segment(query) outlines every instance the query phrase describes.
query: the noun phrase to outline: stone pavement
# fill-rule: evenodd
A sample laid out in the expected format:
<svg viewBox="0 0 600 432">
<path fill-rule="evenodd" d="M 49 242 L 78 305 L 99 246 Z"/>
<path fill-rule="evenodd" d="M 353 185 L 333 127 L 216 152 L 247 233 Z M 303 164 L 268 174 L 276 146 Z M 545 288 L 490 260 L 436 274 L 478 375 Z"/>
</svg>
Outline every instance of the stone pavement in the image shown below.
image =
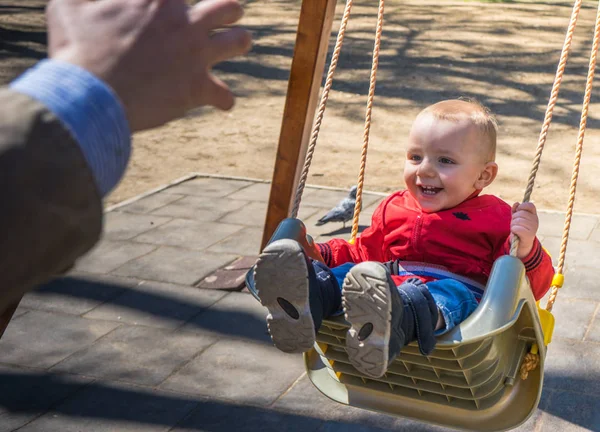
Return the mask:
<svg viewBox="0 0 600 432">
<path fill-rule="evenodd" d="M 0 431 L 46 432 L 97 431 L 383 431 L 440 431 L 445 429 L 342 406 L 328 400 L 309 384 L 300 355 L 286 355 L 271 347 L 261 305 L 248 293 L 235 291 L 244 272 L 258 252 L 270 184 L 248 180 L 224 179 L 200 175 L 116 207 L 107 213 L 104 239 L 68 276 L 56 280 L 25 297 L 0 343 Z M 558 325 L 548 354 L 544 394 L 537 413 L 518 431 L 600 431 L 600 293 L 596 281 L 600 260 L 600 215 L 575 215 L 567 260 L 566 285 L 554 309 Z M 350 235 L 339 223 L 315 227 L 316 220 L 346 194 L 340 191 L 307 188 L 300 216 L 317 240 Z M 556 257 L 562 230 L 563 214 L 541 211 L 541 236 L 546 246 Z M 362 222 L 366 225 L 381 195 L 366 194 Z"/>
</svg>

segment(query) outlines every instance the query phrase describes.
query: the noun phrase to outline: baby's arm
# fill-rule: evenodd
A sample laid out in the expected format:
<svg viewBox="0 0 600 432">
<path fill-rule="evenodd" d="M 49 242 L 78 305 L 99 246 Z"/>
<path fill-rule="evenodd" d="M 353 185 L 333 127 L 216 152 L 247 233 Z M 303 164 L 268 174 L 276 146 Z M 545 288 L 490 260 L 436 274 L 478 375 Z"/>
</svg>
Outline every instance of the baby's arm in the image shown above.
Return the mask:
<svg viewBox="0 0 600 432">
<path fill-rule="evenodd" d="M 346 262 L 360 262 L 359 253 L 356 249 L 356 245 L 353 245 L 343 239 L 335 238 L 325 243 L 318 243 L 316 244 L 322 257 L 326 265 L 331 268 L 336 267 Z"/>
<path fill-rule="evenodd" d="M 383 235 L 378 225 L 372 225 L 363 231 L 353 244 L 343 239 L 335 238 L 325 243 L 318 243 L 317 246 L 324 260 L 325 264 L 332 268 L 348 262 L 352 262 L 357 263 L 365 261 L 384 261 L 381 246 L 383 243 Z"/>
<path fill-rule="evenodd" d="M 512 209 L 511 233 L 519 237 L 519 246 L 517 250 L 517 255 L 524 263 L 526 270 L 535 299 L 538 300 L 548 291 L 554 274 L 554 270 L 550 256 L 542 247 L 536 236 L 539 225 L 539 220 L 536 209 L 533 203 L 514 203 Z"/>
</svg>

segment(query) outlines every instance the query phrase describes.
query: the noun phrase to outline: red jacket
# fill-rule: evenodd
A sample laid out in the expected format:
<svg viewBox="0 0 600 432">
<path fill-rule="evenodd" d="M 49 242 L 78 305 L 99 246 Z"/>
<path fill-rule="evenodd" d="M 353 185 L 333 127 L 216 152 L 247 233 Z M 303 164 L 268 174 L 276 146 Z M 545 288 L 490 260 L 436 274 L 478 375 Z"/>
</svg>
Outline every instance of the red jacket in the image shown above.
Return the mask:
<svg viewBox="0 0 600 432">
<path fill-rule="evenodd" d="M 373 215 L 371 226 L 364 230 L 353 245 L 342 239 L 335 239 L 317 245 L 327 265 L 333 267 L 349 262 L 375 261 L 384 262 L 396 260 L 425 263 L 446 267 L 448 271 L 473 280 L 485 286 L 495 259 L 510 252 L 510 241 L 511 207 L 499 198 L 489 195 L 476 196 L 465 201 L 456 207 L 433 213 L 425 213 L 409 192 L 405 190 L 390 195 L 378 206 Z M 536 238 L 532 251 L 523 260 L 534 296 L 538 300 L 548 291 L 554 272 L 551 259 Z M 440 278 L 425 272 L 417 273 L 424 282 Z M 401 276 L 393 276 L 398 285 L 412 275 L 401 272 Z"/>
</svg>

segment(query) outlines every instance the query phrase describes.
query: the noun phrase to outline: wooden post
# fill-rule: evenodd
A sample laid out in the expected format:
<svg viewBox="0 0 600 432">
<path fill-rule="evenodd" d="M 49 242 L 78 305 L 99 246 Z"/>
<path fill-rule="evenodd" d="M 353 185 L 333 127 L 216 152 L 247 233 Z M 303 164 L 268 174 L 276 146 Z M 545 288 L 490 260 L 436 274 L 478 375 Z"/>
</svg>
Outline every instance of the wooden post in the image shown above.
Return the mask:
<svg viewBox="0 0 600 432">
<path fill-rule="evenodd" d="M 332 26 L 335 13 L 336 0 L 303 0 L 301 8 L 296 41 L 294 51 L 280 135 L 261 247 L 262 251 L 280 222 L 288 216 L 304 162 L 318 100 Z"/>
</svg>

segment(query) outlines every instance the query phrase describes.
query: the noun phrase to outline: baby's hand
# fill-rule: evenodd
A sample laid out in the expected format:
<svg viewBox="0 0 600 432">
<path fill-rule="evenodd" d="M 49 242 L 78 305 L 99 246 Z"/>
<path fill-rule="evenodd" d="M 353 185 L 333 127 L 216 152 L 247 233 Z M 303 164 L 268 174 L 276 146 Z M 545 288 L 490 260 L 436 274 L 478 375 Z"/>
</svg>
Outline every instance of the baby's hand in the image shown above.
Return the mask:
<svg viewBox="0 0 600 432">
<path fill-rule="evenodd" d="M 530 253 L 534 243 L 539 225 L 539 221 L 534 203 L 528 202 L 526 203 L 513 203 L 512 210 L 511 232 L 518 237 L 520 241 L 517 253 L 518 258 L 523 259 Z"/>
</svg>

